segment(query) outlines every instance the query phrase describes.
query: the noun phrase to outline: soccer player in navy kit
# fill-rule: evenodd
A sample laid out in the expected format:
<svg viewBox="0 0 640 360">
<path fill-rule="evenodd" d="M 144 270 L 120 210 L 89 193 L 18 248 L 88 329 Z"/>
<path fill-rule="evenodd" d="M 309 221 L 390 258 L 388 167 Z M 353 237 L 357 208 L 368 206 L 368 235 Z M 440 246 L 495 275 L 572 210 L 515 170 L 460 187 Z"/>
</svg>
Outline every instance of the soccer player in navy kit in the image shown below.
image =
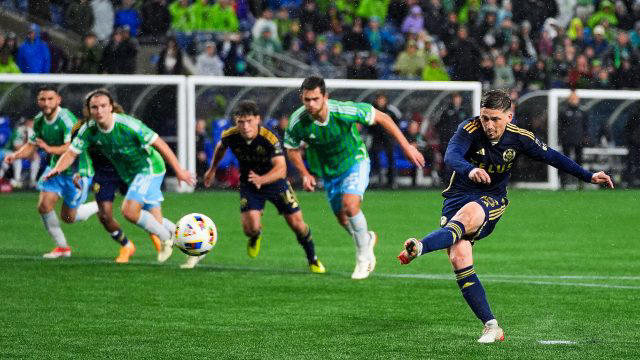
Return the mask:
<svg viewBox="0 0 640 360">
<path fill-rule="evenodd" d="M 550 148 L 531 133 L 510 123 L 513 117 L 510 96 L 502 90 L 492 90 L 484 94 L 481 104 L 480 116 L 461 123 L 448 145 L 444 162 L 454 170 L 448 188 L 443 191 L 444 200 L 440 228 L 420 240 L 413 238 L 407 240 L 398 258 L 402 264 L 407 264 L 420 255 L 441 249 L 446 249 L 455 272 L 458 285 L 466 301 L 474 313 L 484 324 L 483 334 L 477 342 L 488 343 L 504 340 L 504 334 L 491 311 L 483 288 L 473 268 L 472 249 L 474 242 L 487 236 L 492 232 L 508 204 L 506 187 L 517 156 L 524 154 L 533 159 L 544 162 L 584 181 L 614 187 L 610 177 L 603 172 L 592 173 L 586 170 L 564 155 Z"/>
<path fill-rule="evenodd" d="M 296 236 L 298 242 L 305 252 L 310 272 L 325 273 L 326 269 L 316 256 L 310 228 L 305 222 L 298 202 L 294 192 L 286 178 L 286 161 L 280 140 L 268 129 L 260 125 L 260 114 L 258 105 L 254 101 L 245 100 L 238 103 L 233 112 L 235 126 L 224 131 L 220 141 L 215 148 L 212 162 L 204 177 L 204 183 L 207 188 L 213 183 L 218 165 L 229 148 L 238 159 L 240 164 L 241 179 L 240 188 L 242 224 L 245 235 L 249 238 L 247 249 L 249 257 L 254 258 L 258 255 L 262 238 L 261 219 L 266 200 L 274 204 Z M 183 268 L 194 267 L 202 257 L 189 257 Z"/>
</svg>

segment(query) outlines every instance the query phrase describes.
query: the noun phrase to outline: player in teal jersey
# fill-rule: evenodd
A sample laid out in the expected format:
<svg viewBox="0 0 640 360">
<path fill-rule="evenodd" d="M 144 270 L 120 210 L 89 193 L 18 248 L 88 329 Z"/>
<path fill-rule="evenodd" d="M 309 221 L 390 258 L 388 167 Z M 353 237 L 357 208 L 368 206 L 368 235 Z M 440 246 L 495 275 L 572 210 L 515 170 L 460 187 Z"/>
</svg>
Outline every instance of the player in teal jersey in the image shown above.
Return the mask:
<svg viewBox="0 0 640 360">
<path fill-rule="evenodd" d="M 400 130 L 388 115 L 374 109 L 372 105 L 364 103 L 344 102 L 329 99 L 324 80 L 316 75 L 305 79 L 300 90 L 301 99 L 304 105 L 291 115 L 289 125 L 285 133 L 284 145 L 291 161 L 301 174 L 303 181 L 303 188 L 308 191 L 315 191 L 316 179 L 306 168 L 302 159 L 302 143 L 306 144 L 306 156 L 312 172 L 323 178 L 325 188 L 330 205 L 339 222 L 354 239 L 356 247 L 356 265 L 351 279 L 364 279 L 374 270 L 376 261 L 373 249 L 377 240 L 377 235 L 368 229 L 365 217 L 361 210 L 361 204 L 365 189 L 368 185 L 370 167 L 368 154 L 355 123 L 366 125 L 378 124 L 399 143 L 408 159 L 417 166 L 424 167 L 424 158 L 418 150 L 409 144 Z"/>
<path fill-rule="evenodd" d="M 38 210 L 43 220 L 45 227 L 55 242 L 56 246 L 52 251 L 42 256 L 48 258 L 70 257 L 71 251 L 54 210 L 55 205 L 59 198 L 63 197 L 61 216 L 64 222 L 71 223 L 85 220 L 98 211 L 96 201 L 84 204 L 86 199 L 93 174 L 93 169 L 89 158 L 85 155 L 78 158 L 76 169 L 67 170 L 55 179 L 49 179 L 41 178 L 37 186 L 40 193 L 38 204 Z M 15 152 L 7 156 L 4 162 L 11 163 L 17 159 L 30 158 L 38 147 L 50 154 L 51 160 L 45 173 L 54 166 L 61 155 L 66 151 L 70 145 L 73 125 L 77 122 L 76 117 L 67 109 L 60 106 L 61 98 L 56 89 L 51 86 L 43 86 L 37 90 L 37 104 L 41 112 L 35 116 L 33 133 L 26 144 Z M 74 173 L 78 177 L 74 185 Z"/>
<path fill-rule="evenodd" d="M 142 228 L 151 234 L 155 234 L 161 239 L 162 247 L 158 255 L 158 262 L 164 262 L 170 257 L 173 247 L 172 235 L 175 231 L 175 224 L 162 216 L 161 205 L 163 198 L 160 187 L 166 170 L 164 160 L 166 160 L 174 170 L 179 181 L 184 181 L 192 186 L 196 184 L 193 175 L 181 167 L 175 155 L 166 142 L 139 120 L 127 115 L 114 112 L 115 101 L 107 89 L 97 89 L 86 95 L 85 104 L 89 110 L 91 119 L 81 127 L 76 138 L 54 167 L 45 177 L 50 178 L 55 177 L 69 167 L 77 156 L 84 153 L 90 146 L 96 147 L 113 163 L 120 177 L 129 187 L 122 205 L 122 213 L 126 219 Z"/>
</svg>

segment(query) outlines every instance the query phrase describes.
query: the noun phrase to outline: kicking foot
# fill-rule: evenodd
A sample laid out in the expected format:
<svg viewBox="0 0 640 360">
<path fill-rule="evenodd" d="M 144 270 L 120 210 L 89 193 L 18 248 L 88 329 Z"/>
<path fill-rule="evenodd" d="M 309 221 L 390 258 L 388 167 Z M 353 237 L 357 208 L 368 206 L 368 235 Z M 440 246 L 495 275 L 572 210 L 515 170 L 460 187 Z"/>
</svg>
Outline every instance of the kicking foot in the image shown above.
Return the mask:
<svg viewBox="0 0 640 360">
<path fill-rule="evenodd" d="M 159 252 L 157 258 L 158 262 L 162 263 L 166 261 L 172 254 L 173 250 L 173 238 L 166 241 L 162 242 L 161 243 L 161 248 Z"/>
<path fill-rule="evenodd" d="M 399 259 L 400 263 L 404 265 L 408 264 L 418 256 L 422 253 L 422 243 L 418 240 L 414 238 L 409 238 L 411 239 L 406 240 L 404 244 L 404 250 L 396 257 Z"/>
<path fill-rule="evenodd" d="M 316 259 L 313 262 L 309 263 L 309 270 L 313 273 L 321 274 L 326 273 L 326 270 L 324 266 L 320 261 Z"/>
<path fill-rule="evenodd" d="M 71 251 L 70 247 L 55 247 L 51 252 L 43 254 L 43 258 L 48 259 L 54 259 L 62 257 L 70 257 L 71 255 Z"/>
<path fill-rule="evenodd" d="M 182 269 L 191 269 L 195 267 L 206 255 L 202 255 L 198 256 L 188 256 L 186 262 L 179 267 Z"/>
<path fill-rule="evenodd" d="M 484 327 L 482 335 L 478 340 L 478 343 L 493 343 L 497 341 L 504 341 L 504 334 L 503 329 L 499 327 L 497 322 L 495 319 L 487 322 Z"/>
<path fill-rule="evenodd" d="M 129 262 L 129 258 L 133 255 L 136 250 L 136 249 L 132 241 L 131 242 L 130 239 L 126 245 L 121 247 L 120 250 L 118 257 L 115 260 L 116 263 L 127 263 Z"/>
</svg>

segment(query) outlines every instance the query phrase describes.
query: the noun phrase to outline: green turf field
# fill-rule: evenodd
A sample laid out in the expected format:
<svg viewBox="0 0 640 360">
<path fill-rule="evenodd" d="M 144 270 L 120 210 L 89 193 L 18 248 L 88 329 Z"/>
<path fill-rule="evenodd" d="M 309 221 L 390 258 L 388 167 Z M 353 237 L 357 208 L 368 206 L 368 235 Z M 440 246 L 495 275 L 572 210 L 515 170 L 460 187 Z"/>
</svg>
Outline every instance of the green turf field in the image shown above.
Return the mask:
<svg viewBox="0 0 640 360">
<path fill-rule="evenodd" d="M 53 247 L 35 209 L 37 193 L 19 193 L 0 196 L 0 359 L 135 359 L 529 359 L 640 359 L 640 250 L 638 230 L 640 191 L 609 191 L 557 192 L 511 191 L 510 204 L 495 232 L 474 247 L 476 270 L 485 287 L 492 309 L 506 332 L 506 342 L 485 346 L 475 343 L 483 328 L 462 299 L 444 252 L 433 253 L 401 268 L 395 258 L 407 236 L 423 236 L 439 224 L 441 201 L 438 191 L 367 192 L 363 208 L 371 228 L 380 234 L 377 271 L 368 279 L 356 282 L 349 278 L 355 262 L 353 242 L 335 221 L 321 192 L 298 194 L 306 221 L 312 226 L 317 252 L 329 271 L 325 276 L 308 273 L 302 250 L 271 204 L 264 215 L 264 239 L 259 257 L 248 259 L 238 211 L 238 195 L 234 192 L 211 192 L 186 195 L 166 194 L 165 215 L 174 220 L 189 212 L 203 212 L 218 224 L 219 242 L 213 252 L 195 270 L 179 270 L 185 256 L 176 251 L 167 264 L 157 265 L 151 241 L 131 223 L 123 226 L 139 248 L 130 264 L 116 265 L 117 247 L 95 219 L 62 227 L 73 249 L 72 259 L 43 261 L 40 255 Z M 572 343 L 543 345 L 539 341 L 566 341 Z"/>
</svg>

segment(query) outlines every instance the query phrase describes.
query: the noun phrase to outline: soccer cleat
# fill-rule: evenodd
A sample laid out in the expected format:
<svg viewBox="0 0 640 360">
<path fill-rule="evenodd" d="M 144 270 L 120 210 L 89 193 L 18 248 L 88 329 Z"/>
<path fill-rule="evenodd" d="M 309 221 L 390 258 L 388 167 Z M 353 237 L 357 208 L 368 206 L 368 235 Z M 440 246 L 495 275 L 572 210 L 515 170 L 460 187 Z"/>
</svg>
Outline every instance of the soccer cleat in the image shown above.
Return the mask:
<svg viewBox="0 0 640 360">
<path fill-rule="evenodd" d="M 252 242 L 252 238 L 249 238 L 247 246 L 247 253 L 250 258 L 254 258 L 258 256 L 260 249 L 262 234 L 261 234 L 253 241 Z"/>
<path fill-rule="evenodd" d="M 406 240 L 404 244 L 404 250 L 396 257 L 399 259 L 400 263 L 404 265 L 408 264 L 418 256 L 422 253 L 422 243 L 418 240 L 414 238 L 409 238 L 411 239 Z"/>
<path fill-rule="evenodd" d="M 316 259 L 313 262 L 309 263 L 309 268 L 312 273 L 322 274 L 327 272 L 324 266 L 320 261 Z"/>
<path fill-rule="evenodd" d="M 135 246 L 132 241 L 129 240 L 127 244 L 125 246 L 121 246 L 118 257 L 115 260 L 116 263 L 127 263 L 129 262 L 129 258 L 134 254 L 136 250 Z"/>
<path fill-rule="evenodd" d="M 150 239 L 151 239 L 155 249 L 156 249 L 157 252 L 160 252 L 162 248 L 161 240 L 160 239 L 157 235 L 153 234 L 149 234 Z"/>
<path fill-rule="evenodd" d="M 351 278 L 355 280 L 359 280 L 364 279 L 368 277 L 370 273 L 370 261 L 356 261 L 356 266 L 353 273 L 352 274 Z"/>
<path fill-rule="evenodd" d="M 504 341 L 504 334 L 503 329 L 498 326 L 497 321 L 491 320 L 485 324 L 482 335 L 478 340 L 478 343 L 493 343 L 497 341 Z"/>
<path fill-rule="evenodd" d="M 369 268 L 369 272 L 373 272 L 375 268 L 376 264 L 376 259 L 374 251 L 374 247 L 375 247 L 378 241 L 378 237 L 377 233 L 373 231 L 369 231 L 371 238 L 369 245 L 369 262 L 370 260 Z"/>
<path fill-rule="evenodd" d="M 158 262 L 162 263 L 166 261 L 171 255 L 173 251 L 173 238 L 172 238 L 164 242 L 161 242 L 161 248 L 158 254 L 157 258 Z"/>
<path fill-rule="evenodd" d="M 181 269 L 191 269 L 195 267 L 206 255 L 202 255 L 198 256 L 187 256 L 187 259 L 185 263 L 181 265 L 180 266 Z"/>
<path fill-rule="evenodd" d="M 71 251 L 70 247 L 55 247 L 51 252 L 43 254 L 43 258 L 48 259 L 54 259 L 62 257 L 70 257 L 71 255 Z"/>
</svg>

